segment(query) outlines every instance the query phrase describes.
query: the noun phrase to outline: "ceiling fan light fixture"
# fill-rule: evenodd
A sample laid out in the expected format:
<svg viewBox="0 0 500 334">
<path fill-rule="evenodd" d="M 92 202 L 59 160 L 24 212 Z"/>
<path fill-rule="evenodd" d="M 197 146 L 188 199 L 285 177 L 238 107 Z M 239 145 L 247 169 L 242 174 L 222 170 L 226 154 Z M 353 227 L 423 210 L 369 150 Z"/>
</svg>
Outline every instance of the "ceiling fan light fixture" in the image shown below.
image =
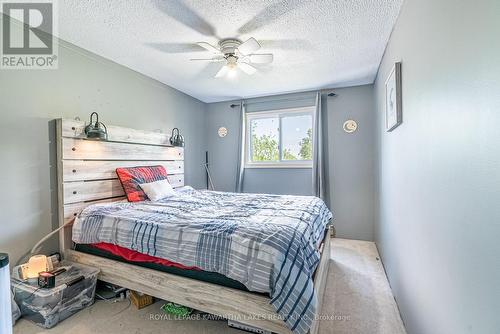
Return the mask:
<svg viewBox="0 0 500 334">
<path fill-rule="evenodd" d="M 257 40 L 253 38 L 250 38 L 246 41 L 242 43 L 239 39 L 230 38 L 219 41 L 218 48 L 209 43 L 203 42 L 198 42 L 197 44 L 205 49 L 214 53 L 213 57 L 206 59 L 191 59 L 194 60 L 200 60 L 216 62 L 225 62 L 225 63 L 216 74 L 214 78 L 228 77 L 232 77 L 236 76 L 238 69 L 248 75 L 253 75 L 258 69 L 251 64 L 268 64 L 273 62 L 273 54 L 269 53 L 265 54 L 255 54 L 254 52 L 261 48 L 261 47 Z"/>
<path fill-rule="evenodd" d="M 235 68 L 237 65 L 238 59 L 239 58 L 233 55 L 230 55 L 226 57 L 228 67 Z"/>
</svg>

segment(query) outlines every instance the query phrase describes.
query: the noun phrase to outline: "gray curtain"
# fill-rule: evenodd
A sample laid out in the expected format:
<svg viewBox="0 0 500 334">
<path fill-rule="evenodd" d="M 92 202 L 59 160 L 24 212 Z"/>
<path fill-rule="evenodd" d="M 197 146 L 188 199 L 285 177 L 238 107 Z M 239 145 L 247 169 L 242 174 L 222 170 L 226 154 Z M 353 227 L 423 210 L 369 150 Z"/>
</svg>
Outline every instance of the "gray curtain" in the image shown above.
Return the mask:
<svg viewBox="0 0 500 334">
<path fill-rule="evenodd" d="M 323 139 L 323 132 L 322 109 L 321 92 L 316 92 L 316 105 L 314 121 L 313 142 L 313 164 L 312 175 L 313 195 L 322 198 L 320 199 L 325 199 L 325 183 L 324 166 Z"/>
<path fill-rule="evenodd" d="M 246 131 L 245 116 L 245 107 L 243 99 L 240 103 L 240 125 L 239 142 L 238 161 L 237 168 L 236 181 L 235 192 L 241 193 L 243 190 L 244 171 L 245 147 L 245 135 Z"/>
</svg>

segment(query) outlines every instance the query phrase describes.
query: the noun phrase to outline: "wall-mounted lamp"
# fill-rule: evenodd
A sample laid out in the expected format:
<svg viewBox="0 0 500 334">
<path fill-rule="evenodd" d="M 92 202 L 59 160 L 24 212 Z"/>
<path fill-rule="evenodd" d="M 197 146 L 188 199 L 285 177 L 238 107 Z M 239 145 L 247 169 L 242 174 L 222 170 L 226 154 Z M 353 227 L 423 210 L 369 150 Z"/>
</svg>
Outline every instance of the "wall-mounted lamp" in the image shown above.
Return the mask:
<svg viewBox="0 0 500 334">
<path fill-rule="evenodd" d="M 171 137 L 170 138 L 170 142 L 172 146 L 183 147 L 184 147 L 185 141 L 184 143 L 184 138 L 181 134 L 180 136 L 180 132 L 178 128 L 174 128 L 172 131 Z"/>
<path fill-rule="evenodd" d="M 101 122 L 99 122 L 99 117 L 97 112 L 92 112 L 90 116 L 90 124 L 85 127 L 85 132 L 87 139 L 96 140 L 108 140 L 108 135 L 106 126 Z M 95 116 L 95 122 L 93 122 L 94 114 Z"/>
</svg>

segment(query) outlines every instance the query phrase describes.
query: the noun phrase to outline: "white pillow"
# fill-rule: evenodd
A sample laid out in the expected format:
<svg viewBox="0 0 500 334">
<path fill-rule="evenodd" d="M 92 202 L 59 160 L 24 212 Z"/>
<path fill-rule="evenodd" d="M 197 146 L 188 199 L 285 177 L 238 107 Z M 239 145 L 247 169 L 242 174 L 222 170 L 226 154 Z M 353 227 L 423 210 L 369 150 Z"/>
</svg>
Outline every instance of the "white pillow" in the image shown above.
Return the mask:
<svg viewBox="0 0 500 334">
<path fill-rule="evenodd" d="M 140 184 L 141 189 L 142 189 L 151 201 L 157 201 L 164 198 L 176 195 L 175 191 L 170 184 L 167 179 L 157 181 L 148 183 Z"/>
</svg>

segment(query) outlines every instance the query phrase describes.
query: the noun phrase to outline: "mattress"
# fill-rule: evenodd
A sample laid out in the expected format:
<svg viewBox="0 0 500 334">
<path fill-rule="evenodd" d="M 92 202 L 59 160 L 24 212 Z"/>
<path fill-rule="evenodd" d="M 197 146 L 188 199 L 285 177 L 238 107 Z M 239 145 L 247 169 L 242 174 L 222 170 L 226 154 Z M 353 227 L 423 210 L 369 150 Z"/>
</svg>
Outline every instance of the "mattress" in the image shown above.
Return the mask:
<svg viewBox="0 0 500 334">
<path fill-rule="evenodd" d="M 235 280 L 215 272 L 208 272 L 196 267 L 187 267 L 181 264 L 164 259 L 150 256 L 115 245 L 103 243 L 97 244 L 76 244 L 75 250 L 89 254 L 139 266 L 167 273 L 181 276 L 202 281 L 227 287 L 249 292 L 249 290 L 241 283 Z M 325 236 L 329 233 L 327 229 Z"/>
<path fill-rule="evenodd" d="M 75 250 L 89 254 L 139 266 L 145 268 L 156 270 L 167 273 L 181 276 L 219 285 L 244 291 L 249 291 L 243 284 L 235 280 L 214 272 L 203 271 L 203 270 L 192 268 L 184 268 L 174 265 L 166 265 L 149 261 L 131 261 L 126 259 L 119 255 L 113 253 L 113 252 L 98 248 L 90 244 L 76 244 Z"/>
</svg>

